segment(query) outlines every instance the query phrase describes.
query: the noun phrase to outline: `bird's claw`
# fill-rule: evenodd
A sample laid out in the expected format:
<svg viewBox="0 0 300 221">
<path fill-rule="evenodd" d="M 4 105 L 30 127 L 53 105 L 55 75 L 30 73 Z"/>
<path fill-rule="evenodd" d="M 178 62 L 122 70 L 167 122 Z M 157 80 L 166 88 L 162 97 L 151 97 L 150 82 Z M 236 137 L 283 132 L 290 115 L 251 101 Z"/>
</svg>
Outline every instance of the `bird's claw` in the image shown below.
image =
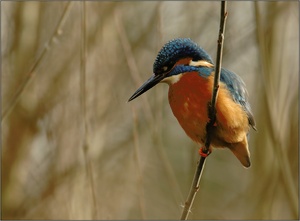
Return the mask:
<svg viewBox="0 0 300 221">
<path fill-rule="evenodd" d="M 208 150 L 207 153 L 204 153 L 203 150 L 204 147 L 200 147 L 199 151 L 198 151 L 200 156 L 205 157 L 205 158 L 209 155 L 210 155 L 211 152 Z"/>
</svg>

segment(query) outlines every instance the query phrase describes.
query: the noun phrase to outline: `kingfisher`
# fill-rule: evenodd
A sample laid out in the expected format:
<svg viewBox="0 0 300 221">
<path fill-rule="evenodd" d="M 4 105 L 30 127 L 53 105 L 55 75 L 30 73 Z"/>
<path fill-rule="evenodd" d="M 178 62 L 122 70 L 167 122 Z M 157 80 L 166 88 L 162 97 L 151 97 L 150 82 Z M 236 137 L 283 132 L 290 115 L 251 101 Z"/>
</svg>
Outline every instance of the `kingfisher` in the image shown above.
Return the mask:
<svg viewBox="0 0 300 221">
<path fill-rule="evenodd" d="M 174 115 L 185 132 L 192 140 L 201 145 L 204 145 L 206 137 L 206 125 L 209 120 L 208 109 L 208 105 L 211 100 L 213 88 L 214 80 L 215 67 L 211 57 L 205 50 L 189 38 L 177 38 L 168 42 L 162 47 L 157 56 L 153 65 L 153 74 L 127 101 L 131 101 L 150 89 L 159 83 L 165 83 L 169 85 L 168 99 L 171 108 Z M 229 148 L 245 168 L 249 168 L 251 164 L 248 143 L 248 134 L 251 126 L 256 131 L 255 122 L 248 99 L 248 93 L 244 82 L 238 75 L 224 68 L 221 68 L 219 90 L 216 105 L 216 121 L 213 128 L 211 138 L 211 143 L 208 154 L 212 152 L 212 147 L 217 148 Z M 199 151 L 202 156 L 207 157 L 202 150 L 202 146 Z"/>
</svg>

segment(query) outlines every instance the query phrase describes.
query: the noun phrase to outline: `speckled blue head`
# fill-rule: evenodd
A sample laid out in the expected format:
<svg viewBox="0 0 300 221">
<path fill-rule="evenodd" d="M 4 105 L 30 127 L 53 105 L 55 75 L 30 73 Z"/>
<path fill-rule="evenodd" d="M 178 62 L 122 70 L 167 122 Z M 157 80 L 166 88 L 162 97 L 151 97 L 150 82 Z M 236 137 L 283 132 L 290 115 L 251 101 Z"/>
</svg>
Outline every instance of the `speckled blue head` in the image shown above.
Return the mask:
<svg viewBox="0 0 300 221">
<path fill-rule="evenodd" d="M 155 60 L 153 67 L 153 72 L 156 74 L 160 74 L 164 72 L 165 72 L 164 67 L 166 68 L 170 68 L 179 60 L 185 58 L 190 57 L 195 61 L 203 60 L 213 64 L 213 62 L 211 58 L 205 50 L 203 49 L 189 38 L 178 38 L 170 41 L 165 44 L 159 52 Z"/>
</svg>

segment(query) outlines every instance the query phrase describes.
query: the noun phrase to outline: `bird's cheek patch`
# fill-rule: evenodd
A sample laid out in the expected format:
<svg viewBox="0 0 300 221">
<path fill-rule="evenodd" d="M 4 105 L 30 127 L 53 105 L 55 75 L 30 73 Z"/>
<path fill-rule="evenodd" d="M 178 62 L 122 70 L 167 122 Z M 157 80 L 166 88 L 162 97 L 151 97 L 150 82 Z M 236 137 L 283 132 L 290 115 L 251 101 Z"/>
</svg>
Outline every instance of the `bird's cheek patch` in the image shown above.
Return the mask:
<svg viewBox="0 0 300 221">
<path fill-rule="evenodd" d="M 166 83 L 170 85 L 177 83 L 179 81 L 183 74 L 179 74 L 175 75 L 172 75 L 163 79 L 161 82 L 164 83 Z"/>
<path fill-rule="evenodd" d="M 189 65 L 192 66 L 199 67 L 199 66 L 212 68 L 213 66 L 212 64 L 206 61 L 202 60 L 196 61 L 190 60 Z"/>
</svg>

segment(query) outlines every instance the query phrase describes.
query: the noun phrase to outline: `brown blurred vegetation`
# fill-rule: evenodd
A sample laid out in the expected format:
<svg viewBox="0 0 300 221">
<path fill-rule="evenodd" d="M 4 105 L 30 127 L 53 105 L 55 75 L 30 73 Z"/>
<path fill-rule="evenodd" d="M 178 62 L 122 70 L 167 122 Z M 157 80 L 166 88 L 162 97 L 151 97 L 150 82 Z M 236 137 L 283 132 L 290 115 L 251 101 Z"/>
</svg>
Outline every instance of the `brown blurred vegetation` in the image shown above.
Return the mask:
<svg viewBox="0 0 300 221">
<path fill-rule="evenodd" d="M 125 103 L 129 97 L 152 73 L 152 64 L 159 49 L 168 40 L 179 37 L 189 37 L 200 44 L 215 58 L 217 36 L 219 25 L 219 2 L 48 2 L 5 2 L 1 2 L 2 88 L 2 194 L 2 218 L 7 219 L 179 219 L 184 201 L 188 192 L 198 157 L 197 152 L 198 147 L 185 135 L 171 112 L 167 99 L 167 85 L 159 85 L 131 103 Z M 250 131 L 250 145 L 252 168 L 245 170 L 228 150 L 215 150 L 208 159 L 190 219 L 298 219 L 298 164 L 298 129 L 299 19 L 298 2 L 229 2 L 223 61 L 223 66 L 239 74 L 246 83 L 257 124 L 258 132 Z"/>
</svg>

